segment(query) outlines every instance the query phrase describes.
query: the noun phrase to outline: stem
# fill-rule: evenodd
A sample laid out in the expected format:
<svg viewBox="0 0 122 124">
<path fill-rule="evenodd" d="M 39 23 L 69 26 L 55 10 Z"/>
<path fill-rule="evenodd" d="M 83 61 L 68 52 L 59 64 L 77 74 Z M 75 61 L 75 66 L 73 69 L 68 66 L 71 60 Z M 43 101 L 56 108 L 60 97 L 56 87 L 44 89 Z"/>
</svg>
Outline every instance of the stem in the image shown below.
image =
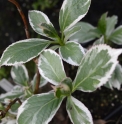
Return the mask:
<svg viewBox="0 0 122 124">
<path fill-rule="evenodd" d="M 25 27 L 25 31 L 27 39 L 30 38 L 29 29 L 28 31 L 29 27 L 28 29 L 28 24 L 25 16 L 19 4 L 16 0 L 7 0 L 10 2 L 14 4 L 17 8 L 20 14 L 23 21 Z"/>
<path fill-rule="evenodd" d="M 35 89 L 34 94 L 38 94 L 40 83 L 41 76 L 40 75 L 39 70 L 37 70 L 37 74 L 36 85 Z"/>
<path fill-rule="evenodd" d="M 30 38 L 29 28 L 28 27 L 28 23 L 26 18 L 19 4 L 16 0 L 7 0 L 10 2 L 14 4 L 17 8 L 23 21 L 25 27 L 25 31 L 27 39 Z M 37 79 L 36 88 L 34 93 L 38 93 L 40 82 L 40 75 L 38 71 L 37 72 Z M 32 60 L 36 63 L 35 64 L 39 63 L 37 61 L 37 58 L 35 58 Z"/>
<path fill-rule="evenodd" d="M 18 101 L 20 105 L 22 104 L 21 100 L 18 98 L 15 99 L 9 103 L 9 104 L 5 110 L 0 110 L 0 115 L 3 119 L 4 118 L 9 110 L 13 104 L 14 104 Z"/>
</svg>

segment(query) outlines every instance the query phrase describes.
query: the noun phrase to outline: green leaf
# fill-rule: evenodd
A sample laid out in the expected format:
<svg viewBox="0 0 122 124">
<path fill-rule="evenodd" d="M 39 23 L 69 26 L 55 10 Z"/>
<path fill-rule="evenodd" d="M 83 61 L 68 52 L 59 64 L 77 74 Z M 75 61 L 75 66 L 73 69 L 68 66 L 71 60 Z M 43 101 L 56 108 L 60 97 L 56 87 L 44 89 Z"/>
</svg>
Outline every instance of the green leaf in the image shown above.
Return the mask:
<svg viewBox="0 0 122 124">
<path fill-rule="evenodd" d="M 46 93 L 35 95 L 26 100 L 20 107 L 18 111 L 17 119 L 18 123 L 19 124 L 48 124 L 54 116 L 59 108 L 63 99 L 64 98 L 57 98 L 55 97 L 53 92 L 49 92 L 51 93 Z"/>
<path fill-rule="evenodd" d="M 99 30 L 94 27 L 88 23 L 84 22 L 79 22 L 75 25 L 81 27 L 81 30 L 79 31 L 69 39 L 72 41 L 72 40 L 80 43 L 85 43 L 95 39 L 95 38 L 100 37 L 101 34 L 100 34 Z"/>
<path fill-rule="evenodd" d="M 67 30 L 72 27 L 85 16 L 89 8 L 91 1 L 92 0 L 64 0 L 63 4 L 60 11 L 59 17 L 59 21 L 60 27 L 62 32 L 66 30 Z"/>
<path fill-rule="evenodd" d="M 36 85 L 36 83 L 37 75 L 36 73 L 32 81 L 31 82 L 32 88 L 34 92 Z M 42 76 L 41 78 L 39 87 L 41 87 L 45 86 L 48 82 L 49 81 L 45 80 Z"/>
<path fill-rule="evenodd" d="M 59 52 L 64 61 L 65 61 L 70 64 L 73 65 L 79 66 L 78 65 L 80 64 L 83 57 L 85 53 L 83 47 L 78 43 L 71 41 L 69 42 L 68 42 L 63 46 L 62 46 L 59 48 Z"/>
<path fill-rule="evenodd" d="M 71 96 L 72 97 L 68 97 L 67 101 L 66 106 L 67 111 L 72 123 L 75 124 L 93 124 L 93 122 L 92 117 L 90 112 L 85 106 L 85 105 L 73 97 Z"/>
<path fill-rule="evenodd" d="M 107 83 L 108 84 L 103 85 L 111 89 L 116 88 L 119 90 L 120 90 L 122 82 L 122 68 L 120 64 L 117 64 L 117 65 L 112 75 L 112 76 Z"/>
<path fill-rule="evenodd" d="M 107 37 L 109 37 L 113 31 L 115 27 L 115 26 L 117 23 L 117 18 L 118 20 L 117 16 L 113 16 L 111 17 L 107 17 L 107 21 L 106 19 L 107 23 L 106 32 Z"/>
<path fill-rule="evenodd" d="M 7 99 L 12 99 L 17 98 L 23 95 L 24 93 L 23 89 L 21 89 L 23 88 L 19 86 L 15 86 L 11 91 L 0 95 L 0 101 L 4 101 L 2 100 L 9 98 Z"/>
<path fill-rule="evenodd" d="M 43 78 L 44 78 L 51 83 L 55 85 L 58 85 L 65 77 L 66 79 L 66 76 L 63 65 L 62 61 L 60 57 L 55 51 L 48 49 L 46 50 L 44 50 L 44 51 L 41 55 L 39 59 L 38 65 L 39 71 Z"/>
<path fill-rule="evenodd" d="M 119 26 L 118 28 L 114 30 L 109 39 L 110 40 L 116 44 L 121 45 L 122 45 L 122 26 Z"/>
<path fill-rule="evenodd" d="M 28 86 L 29 78 L 28 72 L 25 66 L 23 65 L 16 65 L 12 67 L 11 71 L 11 75 L 13 79 L 13 80 L 16 84 L 24 86 Z"/>
<path fill-rule="evenodd" d="M 98 28 L 104 36 L 105 32 L 106 34 L 107 22 L 107 13 L 104 13 L 101 17 L 99 21 L 98 22 Z"/>
<path fill-rule="evenodd" d="M 52 39 L 56 39 L 54 38 L 58 37 L 58 35 L 54 27 L 48 18 L 47 15 L 46 16 L 43 12 L 35 10 L 31 10 L 33 11 L 29 11 L 29 20 L 30 24 L 34 31 L 41 35 L 51 38 Z"/>
<path fill-rule="evenodd" d="M 81 27 L 78 25 L 75 26 L 64 32 L 65 35 L 65 39 L 64 40 L 66 41 L 71 37 L 75 35 L 79 30 L 80 32 Z"/>
<path fill-rule="evenodd" d="M 95 41 L 94 44 L 95 45 L 104 44 L 104 37 L 102 35 L 102 37 Z"/>
<path fill-rule="evenodd" d="M 95 46 L 90 49 L 86 54 L 86 56 L 82 59 L 81 64 L 78 69 L 78 71 L 75 79 L 73 83 L 73 91 L 77 90 L 75 89 L 87 92 L 91 92 L 95 90 L 99 87 L 106 83 L 111 76 L 118 62 L 117 60 L 118 56 L 122 53 L 122 49 L 113 49 L 106 45 L 102 44 L 102 45 Z"/>
<path fill-rule="evenodd" d="M 1 58 L 0 62 L 0 66 L 5 65 L 11 66 L 12 65 L 25 63 L 29 61 L 39 55 L 42 51 L 44 49 L 50 44 L 50 41 L 42 39 L 38 39 L 34 38 L 32 39 L 28 39 L 24 40 L 14 43 L 7 48 L 4 52 Z"/>
</svg>

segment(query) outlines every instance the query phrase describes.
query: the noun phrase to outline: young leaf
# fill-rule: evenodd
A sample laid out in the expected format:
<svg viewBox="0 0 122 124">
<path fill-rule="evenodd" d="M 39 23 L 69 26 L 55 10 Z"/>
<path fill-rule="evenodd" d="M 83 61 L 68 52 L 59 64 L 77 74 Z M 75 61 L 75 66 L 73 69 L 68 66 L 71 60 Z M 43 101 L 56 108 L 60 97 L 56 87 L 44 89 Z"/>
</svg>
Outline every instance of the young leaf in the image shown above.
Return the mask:
<svg viewBox="0 0 122 124">
<path fill-rule="evenodd" d="M 73 83 L 73 91 L 77 90 L 75 89 L 87 92 L 90 92 L 95 90 L 99 87 L 106 83 L 111 76 L 118 62 L 117 60 L 118 56 L 122 53 L 122 49 L 113 49 L 106 45 L 102 45 L 95 46 L 90 49 L 86 54 L 86 56 L 82 59 L 81 64 L 79 67 L 76 77 Z"/>
<path fill-rule="evenodd" d="M 102 35 L 102 37 L 95 41 L 94 44 L 95 45 L 104 44 L 104 37 Z"/>
<path fill-rule="evenodd" d="M 65 36 L 65 39 L 64 40 L 66 41 L 75 34 L 79 31 L 80 31 L 81 27 L 77 25 L 64 32 Z"/>
<path fill-rule="evenodd" d="M 113 16 L 111 17 L 107 17 L 107 22 L 106 33 L 107 37 L 109 37 L 113 31 L 115 27 L 115 26 L 117 23 L 117 16 Z"/>
<path fill-rule="evenodd" d="M 65 61 L 70 64 L 73 65 L 79 66 L 78 65 L 80 64 L 83 57 L 85 53 L 83 47 L 78 43 L 71 41 L 69 42 L 68 42 L 63 46 L 62 46 L 59 48 L 59 52 L 64 61 Z"/>
<path fill-rule="evenodd" d="M 122 45 L 122 26 L 119 26 L 118 28 L 114 30 L 109 39 L 110 40 L 116 44 L 121 45 Z"/>
<path fill-rule="evenodd" d="M 75 124 L 93 124 L 93 122 L 92 117 L 90 111 L 84 106 L 85 105 L 73 97 L 71 96 L 72 97 L 68 97 L 67 101 L 66 106 L 67 111 L 72 123 Z"/>
<path fill-rule="evenodd" d="M 4 94 L 1 94 L 0 97 L 0 101 L 2 101 L 7 98 L 10 99 L 18 98 L 19 97 L 23 95 L 24 93 L 24 92 L 22 88 L 23 87 L 17 86 L 15 86 L 11 91 Z"/>
<path fill-rule="evenodd" d="M 100 33 L 104 34 L 106 33 L 107 23 L 107 13 L 104 13 L 101 17 L 98 23 L 98 29 L 102 32 Z"/>
<path fill-rule="evenodd" d="M 54 38 L 58 37 L 58 35 L 54 27 L 48 18 L 47 15 L 46 16 L 43 12 L 35 10 L 31 10 L 33 11 L 29 11 L 29 20 L 30 24 L 34 31 L 41 35 L 51 38 L 52 39 L 56 39 Z"/>
<path fill-rule="evenodd" d="M 57 98 L 55 97 L 53 92 L 48 92 L 50 93 L 46 93 L 35 95 L 27 99 L 20 107 L 18 111 L 17 120 L 18 124 L 48 124 L 56 113 L 61 104 L 61 103 L 63 99 L 64 98 Z"/>
<path fill-rule="evenodd" d="M 1 58 L 0 62 L 0 66 L 5 65 L 11 66 L 12 65 L 25 63 L 29 61 L 39 55 L 42 51 L 44 49 L 50 44 L 50 41 L 49 41 L 42 39 L 38 39 L 34 38 L 32 39 L 28 39 L 24 40 L 14 43 L 7 48 L 4 52 Z"/>
<path fill-rule="evenodd" d="M 63 65 L 62 61 L 60 57 L 55 51 L 48 49 L 46 50 L 44 50 L 44 51 L 41 55 L 39 59 L 38 66 L 40 74 L 48 81 L 53 84 L 56 85 L 58 85 L 65 77 L 66 79 L 66 76 Z"/>
<path fill-rule="evenodd" d="M 91 1 L 92 0 L 64 0 L 63 4 L 60 11 L 59 17 L 59 21 L 60 27 L 62 32 L 66 30 L 67 30 L 72 27 L 85 16 L 89 8 Z"/>
<path fill-rule="evenodd" d="M 28 72 L 25 66 L 23 65 L 16 65 L 12 67 L 11 71 L 11 75 L 13 79 L 16 84 L 24 86 L 28 86 L 29 76 L 28 77 Z"/>
<path fill-rule="evenodd" d="M 101 36 L 99 35 L 101 35 L 99 30 L 98 30 L 94 27 L 88 23 L 84 22 L 79 22 L 75 25 L 81 27 L 81 30 L 79 31 L 69 39 L 72 41 L 75 41 L 81 43 L 85 43 L 95 39 L 96 38 Z"/>
</svg>

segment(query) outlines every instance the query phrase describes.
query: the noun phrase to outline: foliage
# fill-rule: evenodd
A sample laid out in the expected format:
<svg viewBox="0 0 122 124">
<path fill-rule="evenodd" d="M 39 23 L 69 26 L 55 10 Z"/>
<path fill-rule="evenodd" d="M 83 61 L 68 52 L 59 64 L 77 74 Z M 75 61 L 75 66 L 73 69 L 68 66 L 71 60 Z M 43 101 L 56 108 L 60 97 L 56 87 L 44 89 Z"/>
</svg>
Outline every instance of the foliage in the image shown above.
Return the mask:
<svg viewBox="0 0 122 124">
<path fill-rule="evenodd" d="M 30 24 L 34 31 L 43 36 L 47 37 L 49 40 L 35 38 L 23 40 L 13 44 L 8 47 L 4 52 L 1 58 L 0 62 L 0 66 L 6 65 L 9 66 L 13 66 L 11 71 L 11 75 L 15 83 L 18 85 L 17 88 L 20 88 L 20 94 L 18 93 L 19 97 L 23 102 L 19 108 L 17 114 L 17 124 L 48 124 L 52 119 L 56 113 L 60 106 L 64 98 L 67 98 L 66 105 L 66 109 L 70 119 L 73 124 L 79 124 L 83 123 L 88 124 L 93 124 L 92 116 L 90 112 L 84 104 L 72 96 L 72 93 L 78 90 L 85 92 L 92 92 L 101 86 L 106 83 L 111 76 L 118 62 L 117 60 L 118 56 L 122 53 L 122 49 L 114 49 L 107 45 L 96 45 L 89 49 L 86 54 L 84 48 L 78 43 L 72 40 L 69 41 L 70 38 L 78 32 L 81 28 L 77 24 L 86 14 L 90 6 L 91 0 L 64 0 L 64 1 L 59 14 L 59 22 L 61 33 L 62 34 L 58 34 L 53 25 L 45 14 L 42 12 L 34 10 L 35 11 L 29 11 L 29 20 Z M 46 93 L 34 94 L 35 84 L 36 84 L 35 77 L 38 81 L 38 75 L 35 75 L 33 80 L 30 85 L 28 73 L 24 65 L 20 65 L 25 63 L 37 57 L 37 65 L 40 75 L 52 85 L 53 90 Z M 71 78 L 66 75 L 62 60 L 63 60 L 72 65 L 78 66 L 78 70 L 75 79 L 71 81 Z M 15 91 L 17 92 L 16 87 L 9 93 L 0 96 L 1 100 L 4 100 L 4 98 L 17 98 Z M 59 54 L 55 51 L 54 47 L 59 50 Z M 98 31 L 94 30 L 94 34 Z"/>
</svg>

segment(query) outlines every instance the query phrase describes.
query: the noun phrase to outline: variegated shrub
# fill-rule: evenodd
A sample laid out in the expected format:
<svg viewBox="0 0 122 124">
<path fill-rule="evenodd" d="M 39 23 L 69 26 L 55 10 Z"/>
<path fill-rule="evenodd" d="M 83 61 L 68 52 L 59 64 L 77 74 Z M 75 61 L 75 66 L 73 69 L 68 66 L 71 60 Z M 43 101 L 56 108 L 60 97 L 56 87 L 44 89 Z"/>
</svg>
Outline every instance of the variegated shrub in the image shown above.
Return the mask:
<svg viewBox="0 0 122 124">
<path fill-rule="evenodd" d="M 122 49 L 113 49 L 108 46 L 103 44 L 94 46 L 89 50 L 85 54 L 84 48 L 78 43 L 72 40 L 72 41 L 69 40 L 71 36 L 75 35 L 82 27 L 76 25 L 86 14 L 90 6 L 91 0 L 64 0 L 63 4 L 61 8 L 59 16 L 60 34 L 56 31 L 53 25 L 45 14 L 42 12 L 34 10 L 35 11 L 29 11 L 29 21 L 31 26 L 35 32 L 48 38 L 49 40 L 33 38 L 20 41 L 9 46 L 4 52 L 1 58 L 0 62 L 0 66 L 5 65 L 13 65 L 11 72 L 13 79 L 17 84 L 24 87 L 25 95 L 21 89 L 18 95 L 23 101 L 22 105 L 19 108 L 17 114 L 17 124 L 48 124 L 52 119 L 56 113 L 60 106 L 64 98 L 67 98 L 66 105 L 66 109 L 70 119 L 73 124 L 93 124 L 91 113 L 83 103 L 72 96 L 72 93 L 78 90 L 85 92 L 92 92 L 101 86 L 106 83 L 111 76 L 118 62 L 117 60 L 118 56 L 122 53 Z M 33 90 L 35 86 L 36 80 L 35 82 L 36 74 L 31 84 L 31 89 L 28 83 L 29 78 L 27 71 L 24 65 L 19 65 L 29 61 L 38 56 L 38 64 L 37 64 L 40 75 L 52 85 L 53 90 L 47 93 L 33 95 Z M 79 66 L 75 79 L 72 81 L 70 77 L 67 77 L 64 68 L 62 60 L 63 60 L 72 65 Z M 2 98 L 9 98 L 8 94 L 0 96 Z M 59 48 L 59 54 L 54 50 Z M 13 94 L 12 90 L 11 92 L 12 96 Z"/>
</svg>

